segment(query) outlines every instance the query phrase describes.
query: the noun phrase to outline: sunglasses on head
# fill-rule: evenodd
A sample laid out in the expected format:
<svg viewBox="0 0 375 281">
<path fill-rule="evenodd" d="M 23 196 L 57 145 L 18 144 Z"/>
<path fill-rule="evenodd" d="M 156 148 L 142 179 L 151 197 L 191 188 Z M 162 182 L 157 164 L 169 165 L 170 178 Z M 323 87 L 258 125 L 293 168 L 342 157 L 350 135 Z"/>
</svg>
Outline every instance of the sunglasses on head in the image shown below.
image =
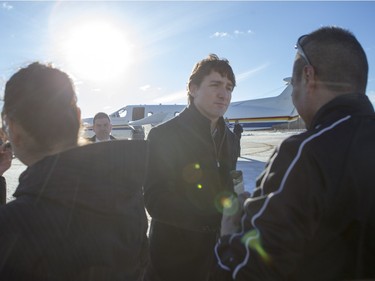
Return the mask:
<svg viewBox="0 0 375 281">
<path fill-rule="evenodd" d="M 313 65 L 310 62 L 310 61 L 307 56 L 301 44 L 302 44 L 305 39 L 306 39 L 308 35 L 301 35 L 303 36 L 299 37 L 295 46 L 295 49 L 297 49 L 297 51 L 304 59 L 306 61 L 308 65 Z"/>
</svg>

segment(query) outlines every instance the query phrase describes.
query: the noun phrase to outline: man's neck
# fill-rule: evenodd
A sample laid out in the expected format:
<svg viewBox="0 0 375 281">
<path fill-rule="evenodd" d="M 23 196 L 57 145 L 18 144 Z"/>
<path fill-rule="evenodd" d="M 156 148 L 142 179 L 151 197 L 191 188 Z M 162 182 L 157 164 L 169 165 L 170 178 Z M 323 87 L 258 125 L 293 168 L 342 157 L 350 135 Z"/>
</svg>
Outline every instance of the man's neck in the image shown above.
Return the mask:
<svg viewBox="0 0 375 281">
<path fill-rule="evenodd" d="M 214 121 L 211 121 L 210 130 L 211 128 L 211 134 L 215 133 L 214 132 L 217 128 L 218 120 Z"/>
</svg>

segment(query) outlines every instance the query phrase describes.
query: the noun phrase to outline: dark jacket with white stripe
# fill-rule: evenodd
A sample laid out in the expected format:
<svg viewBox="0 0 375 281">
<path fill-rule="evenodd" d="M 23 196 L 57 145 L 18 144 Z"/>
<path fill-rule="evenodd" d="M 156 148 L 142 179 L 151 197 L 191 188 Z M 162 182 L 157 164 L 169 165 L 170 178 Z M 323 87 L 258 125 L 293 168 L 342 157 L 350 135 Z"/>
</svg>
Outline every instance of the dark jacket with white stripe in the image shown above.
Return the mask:
<svg viewBox="0 0 375 281">
<path fill-rule="evenodd" d="M 209 272 L 213 266 L 214 256 L 214 248 L 220 227 L 221 217 L 221 199 L 233 191 L 233 184 L 229 172 L 235 168 L 237 158 L 235 137 L 225 124 L 223 118 L 219 118 L 219 138 L 216 142 L 216 147 L 210 132 L 210 121 L 199 113 L 195 106 L 191 105 L 178 116 L 171 120 L 152 129 L 148 135 L 150 150 L 148 175 L 145 186 L 145 203 L 148 211 L 152 217 L 150 233 L 150 253 L 151 261 L 154 271 L 148 271 L 149 280 L 175 280 L 200 281 L 207 280 Z"/>
<path fill-rule="evenodd" d="M 230 236 L 222 237 L 216 248 L 218 267 L 215 280 L 341 280 L 375 278 L 375 117 L 373 108 L 366 95 L 348 94 L 336 98 L 320 109 L 313 120 L 311 128 L 305 132 L 286 139 L 271 158 L 266 168 L 257 181 L 257 187 L 251 199 L 246 201 L 241 232 Z"/>
</svg>

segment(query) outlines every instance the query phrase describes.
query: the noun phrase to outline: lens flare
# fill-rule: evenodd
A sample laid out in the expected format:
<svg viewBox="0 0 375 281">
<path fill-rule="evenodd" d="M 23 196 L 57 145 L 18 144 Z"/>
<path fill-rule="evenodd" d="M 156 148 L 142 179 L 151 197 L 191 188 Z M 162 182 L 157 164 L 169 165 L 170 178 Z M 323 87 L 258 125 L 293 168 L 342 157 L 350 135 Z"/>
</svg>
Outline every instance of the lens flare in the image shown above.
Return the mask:
<svg viewBox="0 0 375 281">
<path fill-rule="evenodd" d="M 258 253 L 261 258 L 262 258 L 264 262 L 269 263 L 271 262 L 271 258 L 269 254 L 265 251 L 261 244 L 259 233 L 258 233 L 255 229 L 248 232 L 242 237 L 241 242 Z"/>
<path fill-rule="evenodd" d="M 203 176 L 203 172 L 200 167 L 200 164 L 198 163 L 191 163 L 187 165 L 186 165 L 183 170 L 182 173 L 183 178 L 186 182 L 191 183 L 196 183 L 201 180 Z"/>
<path fill-rule="evenodd" d="M 215 206 L 217 210 L 221 213 L 225 213 L 227 215 L 232 215 L 236 213 L 239 209 L 239 202 L 237 198 L 231 193 L 226 191 L 221 193 L 216 196 L 215 201 Z"/>
<path fill-rule="evenodd" d="M 231 198 L 224 198 L 222 204 L 224 208 L 231 208 L 233 205 L 233 200 L 232 202 Z"/>
</svg>

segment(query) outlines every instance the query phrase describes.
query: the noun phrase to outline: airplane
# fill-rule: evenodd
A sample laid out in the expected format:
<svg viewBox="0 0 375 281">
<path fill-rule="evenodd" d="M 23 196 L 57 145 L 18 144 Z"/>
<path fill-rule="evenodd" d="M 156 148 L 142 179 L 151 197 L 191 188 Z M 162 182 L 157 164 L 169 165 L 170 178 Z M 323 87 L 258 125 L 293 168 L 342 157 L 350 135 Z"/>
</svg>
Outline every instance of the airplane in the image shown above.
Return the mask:
<svg viewBox="0 0 375 281">
<path fill-rule="evenodd" d="M 286 82 L 286 87 L 279 96 L 233 102 L 232 101 L 224 117 L 230 128 L 233 128 L 234 124 L 237 120 L 242 126 L 244 130 L 250 130 L 269 129 L 276 125 L 291 122 L 298 119 L 298 114 L 296 111 L 291 98 L 292 86 L 290 83 L 291 77 L 282 79 Z M 154 126 L 164 122 L 178 115 L 187 105 L 171 105 L 159 104 L 157 105 L 128 105 L 110 114 L 112 126 L 112 131 L 121 130 L 133 130 L 138 129 L 143 126 Z M 82 119 L 83 127 L 87 130 L 92 130 L 93 117 Z"/>
<path fill-rule="evenodd" d="M 224 117 L 228 119 L 231 128 L 237 120 L 242 126 L 244 130 L 269 129 L 277 125 L 288 123 L 297 120 L 299 116 L 293 104 L 291 96 L 292 92 L 291 77 L 288 77 L 283 79 L 286 83 L 286 87 L 279 96 L 240 101 L 231 103 Z"/>
</svg>

